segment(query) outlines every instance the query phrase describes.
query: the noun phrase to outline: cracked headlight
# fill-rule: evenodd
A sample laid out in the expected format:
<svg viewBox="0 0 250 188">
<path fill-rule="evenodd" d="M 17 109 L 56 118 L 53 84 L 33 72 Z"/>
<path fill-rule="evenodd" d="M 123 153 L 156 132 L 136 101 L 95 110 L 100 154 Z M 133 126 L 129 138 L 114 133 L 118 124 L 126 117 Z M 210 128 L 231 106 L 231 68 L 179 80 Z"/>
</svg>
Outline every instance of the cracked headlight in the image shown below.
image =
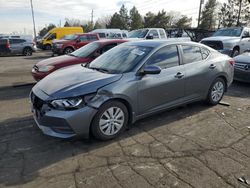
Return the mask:
<svg viewBox="0 0 250 188">
<path fill-rule="evenodd" d="M 40 66 L 42 67 L 38 67 L 38 71 L 41 72 L 48 72 L 52 70 L 53 68 L 54 70 L 54 66 Z"/>
<path fill-rule="evenodd" d="M 59 99 L 51 101 L 50 105 L 55 109 L 62 110 L 73 110 L 78 109 L 84 107 L 84 105 L 91 101 L 96 95 L 96 93 L 92 93 L 94 94 L 90 94 L 83 97 L 79 97 L 64 99 Z"/>
<path fill-rule="evenodd" d="M 54 100 L 49 104 L 51 104 L 53 108 L 60 110 L 70 110 L 77 109 L 83 106 L 84 102 L 85 101 L 81 98 L 72 98 L 70 99 L 62 99 Z"/>
</svg>

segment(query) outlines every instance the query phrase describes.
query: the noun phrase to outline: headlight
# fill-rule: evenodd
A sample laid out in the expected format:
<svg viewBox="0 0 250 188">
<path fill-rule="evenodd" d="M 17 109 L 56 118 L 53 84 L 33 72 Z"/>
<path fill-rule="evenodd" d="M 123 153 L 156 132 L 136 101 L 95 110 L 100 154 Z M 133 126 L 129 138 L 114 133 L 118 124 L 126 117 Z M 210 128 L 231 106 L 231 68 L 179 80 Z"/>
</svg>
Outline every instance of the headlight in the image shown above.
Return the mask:
<svg viewBox="0 0 250 188">
<path fill-rule="evenodd" d="M 48 72 L 52 70 L 53 68 L 54 70 L 54 66 L 40 66 L 42 67 L 38 67 L 38 71 L 41 72 Z"/>
<path fill-rule="evenodd" d="M 54 100 L 51 102 L 52 107 L 59 110 L 68 110 L 77 109 L 83 105 L 84 103 L 83 99 L 79 97 L 79 98 L 64 99 Z"/>
<path fill-rule="evenodd" d="M 62 47 L 64 45 L 62 44 L 56 44 L 56 47 Z"/>
</svg>

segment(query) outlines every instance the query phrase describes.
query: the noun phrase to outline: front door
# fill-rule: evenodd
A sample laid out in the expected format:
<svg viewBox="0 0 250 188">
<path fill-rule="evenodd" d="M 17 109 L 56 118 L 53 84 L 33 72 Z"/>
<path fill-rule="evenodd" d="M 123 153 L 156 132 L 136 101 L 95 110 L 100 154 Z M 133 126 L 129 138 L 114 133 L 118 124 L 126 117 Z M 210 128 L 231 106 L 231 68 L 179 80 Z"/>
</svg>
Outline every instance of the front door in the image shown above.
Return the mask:
<svg viewBox="0 0 250 188">
<path fill-rule="evenodd" d="M 242 53 L 248 50 L 250 50 L 250 33 L 249 29 L 245 28 L 244 32 L 243 30 L 243 35 L 241 40 L 240 43 L 240 53 Z"/>
<path fill-rule="evenodd" d="M 141 115 L 157 111 L 175 105 L 180 102 L 184 95 L 185 77 L 185 71 L 183 65 L 180 65 L 179 53 L 176 45 L 169 45 L 171 46 L 166 46 L 162 48 L 153 54 L 146 63 L 145 66 L 150 65 L 154 65 L 159 66 L 162 70 L 160 74 L 156 75 L 146 75 L 142 77 L 138 84 L 138 104 L 139 114 Z"/>
</svg>

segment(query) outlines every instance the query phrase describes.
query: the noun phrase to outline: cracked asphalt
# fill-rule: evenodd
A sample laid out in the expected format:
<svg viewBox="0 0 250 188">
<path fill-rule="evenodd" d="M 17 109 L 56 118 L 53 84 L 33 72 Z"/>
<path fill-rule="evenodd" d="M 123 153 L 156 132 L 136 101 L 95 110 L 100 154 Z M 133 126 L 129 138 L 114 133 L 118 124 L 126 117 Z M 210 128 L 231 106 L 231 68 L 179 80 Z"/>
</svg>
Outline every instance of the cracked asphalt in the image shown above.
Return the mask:
<svg viewBox="0 0 250 188">
<path fill-rule="evenodd" d="M 0 187 L 42 187 L 75 188 L 101 187 L 114 188 L 125 187 L 129 188 L 136 187 L 140 188 L 155 187 L 195 187 L 199 188 L 246 187 L 248 185 L 241 184 L 237 179 L 242 176 L 250 180 L 250 130 L 246 127 L 250 126 L 250 85 L 237 82 L 232 85 L 223 100 L 231 104 L 228 106 L 218 105 L 214 107 L 210 107 L 202 103 L 196 103 L 159 114 L 142 120 L 133 125 L 118 138 L 107 142 L 101 142 L 93 139 L 85 140 L 60 140 L 43 135 L 36 125 L 32 118 L 28 96 L 33 85 L 33 81 L 29 71 L 38 60 L 49 57 L 49 53 L 40 52 L 28 57 L 17 56 L 13 57 L 0 57 Z"/>
</svg>

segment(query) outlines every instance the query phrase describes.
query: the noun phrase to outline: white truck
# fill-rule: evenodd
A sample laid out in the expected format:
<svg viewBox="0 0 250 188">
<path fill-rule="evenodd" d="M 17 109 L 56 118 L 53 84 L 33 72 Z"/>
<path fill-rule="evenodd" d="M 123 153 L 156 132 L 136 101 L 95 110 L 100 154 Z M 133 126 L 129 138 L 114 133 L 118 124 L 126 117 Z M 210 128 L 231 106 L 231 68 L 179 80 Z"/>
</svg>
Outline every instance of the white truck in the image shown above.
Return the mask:
<svg viewBox="0 0 250 188">
<path fill-rule="evenodd" d="M 218 30 L 214 33 L 212 37 L 205 38 L 201 40 L 201 44 L 202 43 L 215 49 L 224 54 L 226 54 L 232 57 L 234 57 L 250 49 L 250 28 L 244 27 L 236 27 L 234 28 L 223 28 Z"/>
<path fill-rule="evenodd" d="M 129 31 L 128 38 L 131 39 L 136 39 L 140 40 L 145 39 L 167 39 L 167 36 L 165 30 L 161 28 L 144 28 L 142 29 L 134 30 L 130 32 Z"/>
</svg>

